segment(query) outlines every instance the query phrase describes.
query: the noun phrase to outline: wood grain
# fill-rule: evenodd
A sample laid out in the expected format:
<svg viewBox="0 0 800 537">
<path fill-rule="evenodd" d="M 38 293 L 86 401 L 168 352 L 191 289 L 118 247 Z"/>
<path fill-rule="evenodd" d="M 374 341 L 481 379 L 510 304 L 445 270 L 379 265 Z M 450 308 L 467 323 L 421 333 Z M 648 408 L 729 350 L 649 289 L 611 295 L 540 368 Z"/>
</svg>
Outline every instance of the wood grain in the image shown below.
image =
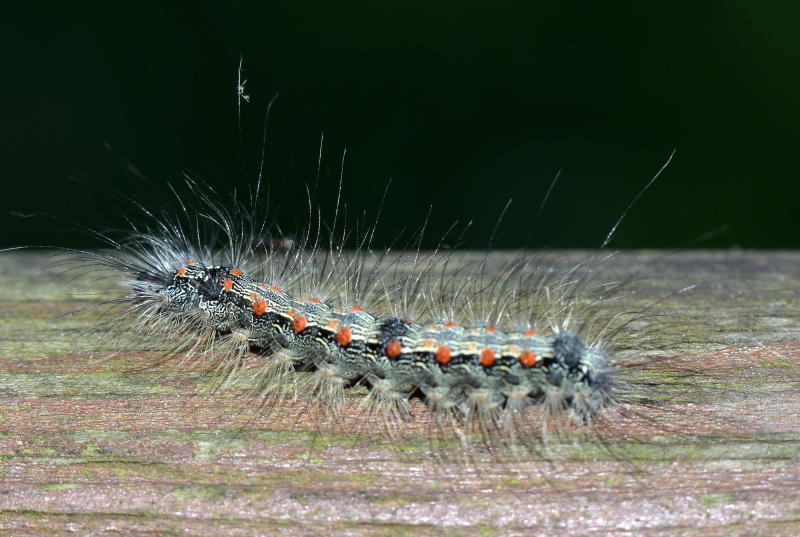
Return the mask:
<svg viewBox="0 0 800 537">
<path fill-rule="evenodd" d="M 545 456 L 498 457 L 480 452 L 446 459 L 429 457 L 415 442 L 376 442 L 354 432 L 359 422 L 358 392 L 346 403 L 341 423 L 321 433 L 319 421 L 301 407 L 285 412 L 257 412 L 258 399 L 235 390 L 215 390 L 212 376 L 158 362 L 158 354 L 117 343 L 110 352 L 108 337 L 100 343 L 88 332 L 99 313 L 56 318 L 97 300 L 89 288 L 70 285 L 71 274 L 44 268 L 51 261 L 45 253 L 5 252 L 0 259 L 0 533 L 17 535 L 359 535 L 800 535 L 800 252 L 693 252 L 663 256 L 657 252 L 622 252 L 605 264 L 610 278 L 648 267 L 629 287 L 620 309 L 648 307 L 670 315 L 651 326 L 646 352 L 622 348 L 625 360 L 653 360 L 639 375 L 651 375 L 657 392 L 669 396 L 669 402 L 626 409 L 640 418 L 601 425 L 586 445 L 564 443 Z M 675 292 L 691 284 L 701 284 L 684 294 Z M 581 259 L 586 253 L 568 252 L 563 256 Z"/>
</svg>

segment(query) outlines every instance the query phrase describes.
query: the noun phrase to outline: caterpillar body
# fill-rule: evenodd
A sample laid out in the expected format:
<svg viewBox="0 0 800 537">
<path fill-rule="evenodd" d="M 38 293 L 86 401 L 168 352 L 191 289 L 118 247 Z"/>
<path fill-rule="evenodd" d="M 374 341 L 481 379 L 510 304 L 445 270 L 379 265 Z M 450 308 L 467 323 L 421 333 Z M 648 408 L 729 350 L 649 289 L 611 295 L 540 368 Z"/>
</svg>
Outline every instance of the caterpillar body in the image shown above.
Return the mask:
<svg viewBox="0 0 800 537">
<path fill-rule="evenodd" d="M 232 193 L 226 204 L 212 187 L 187 175 L 190 200 L 179 198 L 178 211 L 153 207 L 129 194 L 120 196 L 146 217 L 143 223 L 124 211 L 131 228 L 114 234 L 82 228 L 113 251 L 69 251 L 68 266 L 82 265 L 91 276 L 110 277 L 122 283 L 111 300 L 96 305 L 111 307 L 101 326 L 117 326 L 156 341 L 166 355 L 187 357 L 220 371 L 225 382 L 250 374 L 268 409 L 301 396 L 336 414 L 349 387 L 366 386 L 365 407 L 389 429 L 409 418 L 412 400 L 420 400 L 439 429 L 443 425 L 470 442 L 475 432 L 490 446 L 542 440 L 534 430 L 554 424 L 591 425 L 622 400 L 628 389 L 611 347 L 620 330 L 648 313 L 603 311 L 625 285 L 625 281 L 596 282 L 595 276 L 605 256 L 604 249 L 627 210 L 610 232 L 601 248 L 578 264 L 563 268 L 548 254 L 521 253 L 501 268 L 487 266 L 487 256 L 459 266 L 452 251 L 442 246 L 427 254 L 421 251 L 422 230 L 414 248 L 397 255 L 386 250 L 376 255 L 371 248 L 372 229 L 357 228 L 354 248 L 349 231 L 337 229 L 338 201 L 332 227 L 326 231 L 320 216 L 314 229 L 313 204 L 309 198 L 309 223 L 299 240 L 278 239 L 260 199 L 261 171 L 258 182 L 248 191 L 249 205 Z"/>
<path fill-rule="evenodd" d="M 166 276 L 165 281 L 137 283 L 131 298 L 148 310 L 148 315 L 167 317 L 170 323 L 184 323 L 187 317 L 204 316 L 204 328 L 221 337 L 226 335 L 270 359 L 281 353 L 291 368 L 304 370 L 313 367 L 331 384 L 321 392 L 326 394 L 335 386 L 366 381 L 378 398 L 405 401 L 415 390 L 421 390 L 432 408 L 446 410 L 467 404 L 483 415 L 505 406 L 516 410 L 526 400 L 557 399 L 580 419 L 588 420 L 612 397 L 613 389 L 607 359 L 600 350 L 585 347 L 577 336 L 565 332 L 545 336 L 532 329 L 524 332 L 505 332 L 494 326 L 461 327 L 451 320 L 422 325 L 407 317 L 377 317 L 357 305 L 335 308 L 316 297 L 294 297 L 277 286 L 257 281 L 237 268 L 207 265 L 190 259 L 184 265 Z M 149 303 L 150 296 L 161 302 L 155 312 Z"/>
<path fill-rule="evenodd" d="M 623 401 L 628 388 L 613 353 L 613 340 L 622 325 L 643 313 L 607 311 L 606 305 L 618 296 L 626 281 L 596 282 L 594 277 L 606 256 L 601 250 L 574 265 L 561 265 L 557 255 L 520 253 L 499 267 L 487 263 L 487 257 L 457 260 L 452 251 L 374 253 L 364 239 L 352 250 L 333 244 L 320 248 L 320 231 L 306 230 L 298 242 L 265 240 L 264 221 L 232 195 L 229 204 L 240 209 L 231 212 L 209 188 L 189 179 L 188 184 L 199 205 L 193 214 L 182 200 L 182 212 L 144 209 L 148 221 L 116 235 L 91 232 L 117 251 L 75 251 L 65 263 L 85 266 L 89 275 L 122 280 L 111 299 L 98 305 L 112 307 L 100 326 L 113 325 L 149 339 L 168 356 L 189 359 L 221 372 L 224 384 L 245 376 L 252 378 L 268 412 L 298 398 L 313 402 L 335 419 L 349 388 L 363 386 L 369 391 L 362 401 L 368 416 L 379 419 L 376 428 L 396 435 L 399 425 L 410 418 L 412 402 L 421 401 L 437 430 L 445 429 L 472 445 L 539 447 L 546 428 L 579 427 L 595 423 L 612 407 Z"/>
</svg>

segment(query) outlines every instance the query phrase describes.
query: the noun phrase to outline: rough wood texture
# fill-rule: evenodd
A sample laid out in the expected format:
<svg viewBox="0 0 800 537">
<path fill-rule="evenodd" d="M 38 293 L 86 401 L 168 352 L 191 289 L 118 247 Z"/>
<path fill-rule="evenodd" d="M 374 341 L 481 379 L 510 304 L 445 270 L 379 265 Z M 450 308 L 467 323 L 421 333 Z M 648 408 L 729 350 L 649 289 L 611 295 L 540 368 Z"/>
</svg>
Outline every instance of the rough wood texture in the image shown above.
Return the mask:
<svg viewBox="0 0 800 537">
<path fill-rule="evenodd" d="M 609 426 L 594 440 L 553 451 L 553 456 L 522 455 L 500 459 L 477 453 L 473 457 L 431 460 L 410 445 L 374 442 L 341 426 L 339 433 L 319 434 L 315 420 L 303 414 L 253 412 L 259 401 L 231 390 L 215 392 L 208 375 L 182 372 L 169 364 L 153 367 L 157 355 L 145 352 L 105 352 L 92 335 L 83 335 L 98 315 L 55 318 L 92 302 L 97 297 L 69 295 L 87 291 L 65 284 L 71 277 L 53 270 L 35 271 L 49 263 L 45 254 L 5 252 L 0 258 L 0 413 L 0 532 L 16 535 L 69 534 L 114 535 L 368 535 L 379 534 L 416 535 L 798 535 L 800 527 L 800 253 L 762 252 L 688 252 L 657 259 L 653 252 L 622 253 L 608 263 L 610 273 L 627 274 L 649 260 L 648 276 L 632 283 L 621 309 L 659 302 L 657 311 L 676 312 L 678 321 L 658 323 L 648 353 L 658 365 L 646 371 L 671 402 L 639 410 L 656 425 L 643 433 L 627 422 Z M 702 284 L 689 293 L 669 294 L 693 283 Z"/>
</svg>

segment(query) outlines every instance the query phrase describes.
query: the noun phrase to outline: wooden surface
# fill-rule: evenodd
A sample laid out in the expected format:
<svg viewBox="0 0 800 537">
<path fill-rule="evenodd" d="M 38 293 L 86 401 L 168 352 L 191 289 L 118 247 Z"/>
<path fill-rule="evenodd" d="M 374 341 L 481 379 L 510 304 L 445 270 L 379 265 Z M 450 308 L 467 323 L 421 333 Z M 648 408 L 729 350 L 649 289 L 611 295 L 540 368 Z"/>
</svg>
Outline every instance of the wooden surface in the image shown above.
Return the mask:
<svg viewBox="0 0 800 537">
<path fill-rule="evenodd" d="M 575 442 L 539 456 L 532 453 L 500 458 L 484 454 L 432 458 L 410 444 L 374 441 L 356 433 L 358 419 L 320 435 L 319 421 L 299 412 L 256 412 L 258 400 L 235 390 L 215 391 L 210 376 L 158 363 L 158 354 L 134 349 L 108 351 L 108 341 L 86 333 L 98 316 L 94 313 L 55 319 L 97 299 L 67 282 L 71 275 L 41 269 L 51 261 L 44 253 L 6 252 L 0 256 L 0 510 L 0 533 L 17 535 L 368 535 L 800 535 L 800 252 L 688 252 L 655 259 L 655 253 L 635 252 L 617 255 L 606 266 L 622 275 L 651 262 L 643 277 L 632 283 L 619 309 L 648 307 L 671 315 L 651 325 L 645 352 L 622 348 L 622 358 L 653 363 L 638 374 L 651 375 L 655 393 L 668 395 L 668 401 L 633 409 L 642 420 L 601 426 L 585 444 Z M 342 414 L 359 407 L 354 393 Z M 683 294 L 674 292 L 692 283 L 700 286 Z"/>
</svg>

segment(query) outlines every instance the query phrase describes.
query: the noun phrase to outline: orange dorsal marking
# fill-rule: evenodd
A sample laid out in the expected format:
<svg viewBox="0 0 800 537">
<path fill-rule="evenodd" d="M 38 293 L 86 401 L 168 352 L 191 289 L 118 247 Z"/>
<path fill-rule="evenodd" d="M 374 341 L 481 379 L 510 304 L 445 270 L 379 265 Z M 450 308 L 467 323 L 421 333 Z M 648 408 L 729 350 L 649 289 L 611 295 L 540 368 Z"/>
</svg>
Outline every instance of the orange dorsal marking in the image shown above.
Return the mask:
<svg viewBox="0 0 800 537">
<path fill-rule="evenodd" d="M 396 358 L 400 356 L 402 352 L 402 346 L 399 340 L 393 340 L 386 345 L 386 355 L 390 358 Z"/>
</svg>

